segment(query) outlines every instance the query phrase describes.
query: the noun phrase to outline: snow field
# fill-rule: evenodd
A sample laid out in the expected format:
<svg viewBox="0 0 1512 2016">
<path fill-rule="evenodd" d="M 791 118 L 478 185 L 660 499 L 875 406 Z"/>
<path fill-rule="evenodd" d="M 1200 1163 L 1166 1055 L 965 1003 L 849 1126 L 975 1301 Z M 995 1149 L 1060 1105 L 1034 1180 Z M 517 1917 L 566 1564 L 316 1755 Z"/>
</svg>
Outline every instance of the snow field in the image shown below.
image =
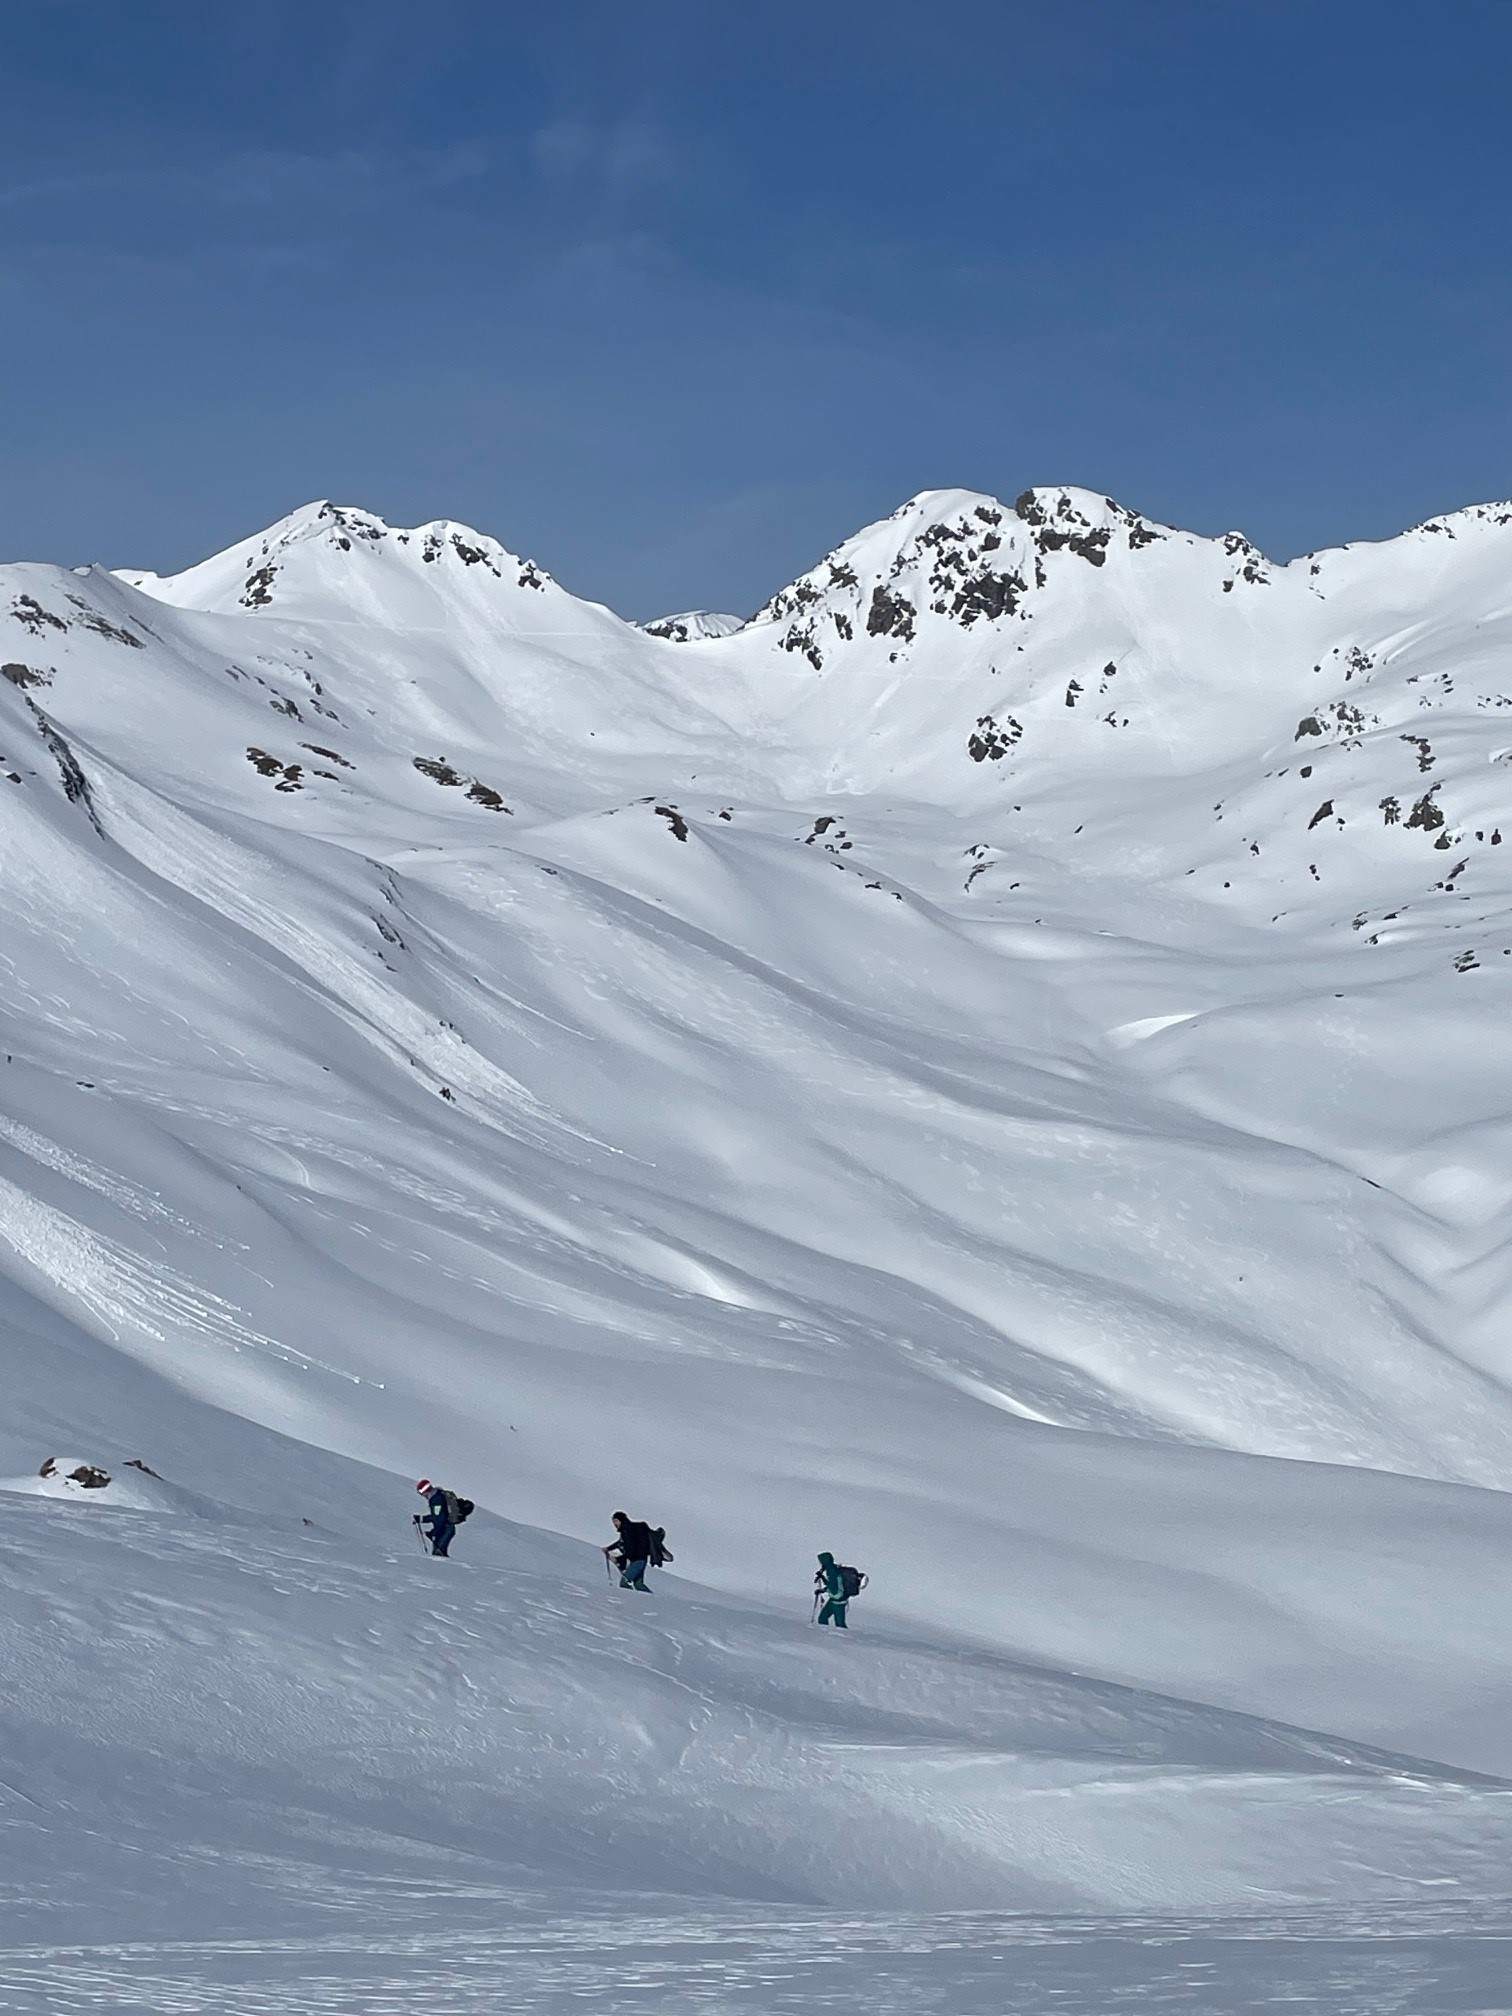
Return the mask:
<svg viewBox="0 0 1512 2016">
<path fill-rule="evenodd" d="M 1035 491 L 1011 505 L 931 492 L 845 545 L 746 624 L 692 617 L 638 631 L 463 526 L 402 530 L 324 505 L 172 581 L 18 566 L 0 592 L 0 1313 L 8 1408 L 3 1426 L 19 2009 L 497 2006 L 723 2008 L 1087 2006 L 1116 1964 L 1153 2007 L 1198 2007 L 1139 1926 L 1173 1925 L 1220 2010 L 1261 1992 L 1243 1924 L 1319 2010 L 1385 2007 L 1373 1939 L 1452 2008 L 1486 2007 L 1506 1883 L 1512 1619 L 1512 883 L 1506 506 L 1276 569 L 1242 540 L 1197 541 L 1084 492 Z M 642 1614 L 604 1585 L 590 1542 L 618 1503 L 668 1526 L 680 1569 Z M 818 1546 L 873 1573 L 849 1643 L 802 1623 Z M 404 1548 L 418 1474 L 480 1502 L 449 1565 Z M 35 1478 L 42 1457 L 75 1452 L 113 1472 L 100 1494 Z"/>
</svg>

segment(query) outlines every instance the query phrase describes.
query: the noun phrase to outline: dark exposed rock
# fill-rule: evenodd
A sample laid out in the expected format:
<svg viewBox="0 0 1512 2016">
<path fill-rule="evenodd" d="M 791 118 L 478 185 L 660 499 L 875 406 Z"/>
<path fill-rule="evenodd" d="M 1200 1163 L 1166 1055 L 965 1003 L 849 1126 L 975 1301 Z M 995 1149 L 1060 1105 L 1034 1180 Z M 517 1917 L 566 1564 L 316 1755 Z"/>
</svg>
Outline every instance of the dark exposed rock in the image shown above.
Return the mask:
<svg viewBox="0 0 1512 2016">
<path fill-rule="evenodd" d="M 107 1487 L 111 1481 L 110 1474 L 98 1465 L 82 1463 L 66 1474 L 68 1480 L 85 1489 L 97 1489 Z M 57 1458 L 49 1457 L 39 1469 L 39 1476 L 46 1478 L 59 1474 Z"/>
<path fill-rule="evenodd" d="M 968 629 L 981 617 L 992 622 L 1016 613 L 1020 599 L 1027 590 L 1022 575 L 984 570 L 960 584 L 953 600 L 945 607 L 935 604 L 937 613 L 953 615 Z"/>
<path fill-rule="evenodd" d="M 317 515 L 322 519 L 329 518 L 341 532 L 370 543 L 381 543 L 385 529 L 366 516 L 326 503 Z"/>
<path fill-rule="evenodd" d="M 912 641 L 915 634 L 915 608 L 906 598 L 889 590 L 885 585 L 878 584 L 874 589 L 867 617 L 867 633 L 873 636 L 891 635 L 904 642 Z"/>
<path fill-rule="evenodd" d="M 1065 548 L 1095 566 L 1104 566 L 1112 532 L 1107 526 L 1095 527 L 1074 507 L 1068 494 L 1062 493 L 1056 503 L 1053 517 L 1033 490 L 1021 494 L 1015 504 L 1016 516 L 1032 528 L 1036 550 L 1045 555 Z"/>
<path fill-rule="evenodd" d="M 443 759 L 436 758 L 414 757 L 412 761 L 414 769 L 445 787 L 463 789 L 468 800 L 487 809 L 512 815 L 512 810 L 494 788 L 457 770 Z"/>
<path fill-rule="evenodd" d="M 780 640 L 783 649 L 789 652 L 798 652 L 805 656 L 816 671 L 823 668 L 823 657 L 813 632 L 811 619 L 808 623 L 792 626 Z"/>
<path fill-rule="evenodd" d="M 1244 555 L 1238 578 L 1252 585 L 1269 585 L 1270 578 L 1265 569 L 1266 565 L 1264 557 L 1241 533 L 1231 532 L 1223 539 L 1224 550 L 1232 558 Z M 1229 581 L 1224 584 L 1226 592 L 1233 584 Z"/>
<path fill-rule="evenodd" d="M 444 760 L 414 757 L 412 766 L 422 774 L 447 787 L 461 788 L 469 781 Z"/>
<path fill-rule="evenodd" d="M 804 837 L 804 845 L 811 846 L 820 843 L 826 851 L 835 854 L 852 849 L 853 843 L 845 834 L 845 829 L 839 824 L 837 816 L 828 814 L 816 817 L 811 832 Z"/>
<path fill-rule="evenodd" d="M 1434 801 L 1434 797 L 1439 787 L 1436 785 L 1415 802 L 1405 822 L 1406 827 L 1432 831 L 1445 825 L 1445 815 Z"/>
<path fill-rule="evenodd" d="M 20 594 L 13 603 L 13 615 L 34 635 L 40 635 L 44 627 L 66 632 L 69 626 L 67 620 L 47 610 L 28 594 Z"/>
<path fill-rule="evenodd" d="M 1104 566 L 1111 533 L 1107 527 L 1092 528 L 1082 533 L 1069 532 L 1046 526 L 1037 533 L 1036 542 L 1041 550 L 1047 553 L 1066 548 L 1096 567 Z"/>
<path fill-rule="evenodd" d="M 653 807 L 656 814 L 666 820 L 674 837 L 679 841 L 686 842 L 689 830 L 686 821 L 674 806 L 658 804 Z"/>
<path fill-rule="evenodd" d="M 1369 721 L 1361 708 L 1343 700 L 1333 702 L 1330 710 L 1338 727 L 1346 739 L 1346 746 L 1358 746 L 1358 739 L 1367 725 L 1376 725 L 1375 717 L 1370 717 Z"/>
<path fill-rule="evenodd" d="M 34 668 L 18 662 L 10 662 L 0 665 L 0 675 L 20 689 L 51 686 L 54 675 L 53 668 Z"/>
<path fill-rule="evenodd" d="M 1008 754 L 1021 738 L 1023 731 L 1021 724 L 1011 716 L 1001 723 L 989 714 L 979 717 L 974 731 L 967 741 L 967 752 L 972 760 L 979 763 L 985 760 L 998 761 Z"/>
<path fill-rule="evenodd" d="M 246 751 L 247 758 L 261 775 L 275 779 L 275 789 L 281 792 L 291 793 L 303 789 L 303 767 L 296 763 L 286 763 L 281 759 L 255 746 L 249 746 Z"/>
<path fill-rule="evenodd" d="M 28 695 L 25 702 L 37 725 L 38 730 L 58 766 L 63 789 L 68 800 L 84 808 L 97 834 L 105 837 L 85 774 L 66 739 L 42 710 Z"/>
<path fill-rule="evenodd" d="M 67 598 L 79 613 L 76 619 L 80 626 L 92 633 L 131 648 L 143 648 L 143 639 L 126 627 L 113 623 L 99 612 L 92 609 L 79 597 L 70 593 Z"/>
</svg>

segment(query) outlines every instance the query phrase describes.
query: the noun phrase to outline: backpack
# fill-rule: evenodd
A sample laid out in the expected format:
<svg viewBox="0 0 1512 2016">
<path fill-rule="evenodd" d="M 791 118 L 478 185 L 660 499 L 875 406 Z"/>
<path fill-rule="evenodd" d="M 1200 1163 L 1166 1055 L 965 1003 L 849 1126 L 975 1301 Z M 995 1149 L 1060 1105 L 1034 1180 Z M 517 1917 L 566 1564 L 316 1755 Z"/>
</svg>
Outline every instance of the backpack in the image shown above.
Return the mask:
<svg viewBox="0 0 1512 2016">
<path fill-rule="evenodd" d="M 649 1561 L 651 1566 L 659 1568 L 673 1561 L 675 1557 L 665 1545 L 665 1528 L 651 1529 Z"/>
<path fill-rule="evenodd" d="M 473 1501 L 461 1497 L 449 1490 L 444 1491 L 447 1514 L 454 1525 L 461 1525 L 476 1509 Z"/>
<path fill-rule="evenodd" d="M 837 1563 L 837 1570 L 840 1580 L 843 1599 L 848 1600 L 856 1597 L 867 1583 L 867 1575 L 852 1566 Z"/>
</svg>

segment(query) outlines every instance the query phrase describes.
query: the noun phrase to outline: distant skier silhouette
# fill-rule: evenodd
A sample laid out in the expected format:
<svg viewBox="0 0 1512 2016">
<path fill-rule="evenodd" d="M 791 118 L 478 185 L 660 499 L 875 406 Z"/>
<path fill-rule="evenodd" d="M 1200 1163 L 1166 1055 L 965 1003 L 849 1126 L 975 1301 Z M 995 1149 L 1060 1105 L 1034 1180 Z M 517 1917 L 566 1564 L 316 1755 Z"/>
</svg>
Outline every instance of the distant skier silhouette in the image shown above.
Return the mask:
<svg viewBox="0 0 1512 2016">
<path fill-rule="evenodd" d="M 674 1558 L 665 1546 L 665 1528 L 652 1529 L 645 1522 L 632 1520 L 622 1511 L 616 1511 L 612 1516 L 617 1538 L 601 1550 L 620 1570 L 619 1587 L 650 1594 L 643 1579 L 648 1565 L 662 1566 Z"/>
<path fill-rule="evenodd" d="M 427 1514 L 416 1516 L 414 1522 L 428 1542 L 432 1554 L 445 1558 L 457 1528 L 475 1509 L 473 1502 L 423 1478 L 415 1488 L 426 1497 Z"/>
<path fill-rule="evenodd" d="M 847 1610 L 849 1601 L 861 1591 L 868 1579 L 865 1574 L 851 1566 L 836 1563 L 832 1553 L 822 1552 L 817 1557 L 819 1566 L 815 1576 L 815 1605 L 819 1625 L 832 1624 L 837 1628 L 848 1629 Z M 819 1607 L 821 1595 L 824 1599 L 822 1608 Z"/>
</svg>

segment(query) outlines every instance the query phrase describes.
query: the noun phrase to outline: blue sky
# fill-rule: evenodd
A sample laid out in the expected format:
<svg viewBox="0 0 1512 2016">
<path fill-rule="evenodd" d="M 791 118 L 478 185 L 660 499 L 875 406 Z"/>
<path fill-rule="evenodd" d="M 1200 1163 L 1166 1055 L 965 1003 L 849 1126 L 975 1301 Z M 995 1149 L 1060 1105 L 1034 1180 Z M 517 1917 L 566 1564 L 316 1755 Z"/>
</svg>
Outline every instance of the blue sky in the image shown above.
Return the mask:
<svg viewBox="0 0 1512 2016">
<path fill-rule="evenodd" d="M 453 515 L 537 557 L 568 585 L 640 617 L 683 605 L 748 610 L 839 539 L 920 488 L 960 483 L 1012 496 L 1029 483 L 1084 482 L 1152 515 L 1213 533 L 1238 525 L 1275 554 L 1381 535 L 1445 508 L 1512 491 L 1512 0 L 970 0 L 726 6 L 705 1 L 311 0 L 203 7 L 186 0 L 35 0 L 6 9 L 0 159 L 0 554 L 178 568 L 319 495 L 365 505 L 400 523 Z"/>
</svg>

